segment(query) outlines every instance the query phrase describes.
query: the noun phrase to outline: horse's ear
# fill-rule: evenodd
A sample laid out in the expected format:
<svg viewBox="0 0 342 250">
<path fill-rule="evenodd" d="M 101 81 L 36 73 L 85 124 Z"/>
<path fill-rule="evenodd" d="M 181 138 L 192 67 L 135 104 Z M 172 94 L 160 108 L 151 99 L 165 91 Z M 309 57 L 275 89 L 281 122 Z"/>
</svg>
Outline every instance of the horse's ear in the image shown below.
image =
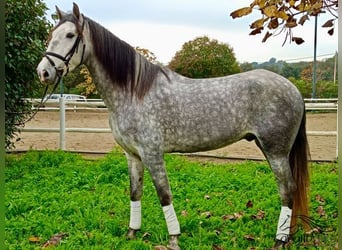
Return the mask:
<svg viewBox="0 0 342 250">
<path fill-rule="evenodd" d="M 59 6 L 55 6 L 56 8 L 56 12 L 59 20 L 61 20 L 67 13 L 64 12 L 57 7 Z"/>
<path fill-rule="evenodd" d="M 79 9 L 78 5 L 75 3 L 73 3 L 73 13 L 78 20 L 80 20 L 81 15 Z"/>
</svg>

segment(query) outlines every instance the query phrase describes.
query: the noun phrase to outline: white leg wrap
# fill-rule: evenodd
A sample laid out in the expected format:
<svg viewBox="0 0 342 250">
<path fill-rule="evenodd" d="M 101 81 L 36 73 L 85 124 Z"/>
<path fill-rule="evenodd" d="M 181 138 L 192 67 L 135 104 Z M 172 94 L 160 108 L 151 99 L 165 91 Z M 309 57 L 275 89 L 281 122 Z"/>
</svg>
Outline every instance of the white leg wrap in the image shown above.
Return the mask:
<svg viewBox="0 0 342 250">
<path fill-rule="evenodd" d="M 141 201 L 131 201 L 130 204 L 130 220 L 129 227 L 132 229 L 139 230 L 141 227 Z"/>
<path fill-rule="evenodd" d="M 180 233 L 180 226 L 175 212 L 174 208 L 172 204 L 163 207 L 163 210 L 167 226 L 169 234 L 170 235 L 179 235 Z"/>
<path fill-rule="evenodd" d="M 287 242 L 289 238 L 290 230 L 291 219 L 292 211 L 290 208 L 283 206 L 282 206 L 279 218 L 277 230 L 276 239 L 285 242 Z"/>
</svg>

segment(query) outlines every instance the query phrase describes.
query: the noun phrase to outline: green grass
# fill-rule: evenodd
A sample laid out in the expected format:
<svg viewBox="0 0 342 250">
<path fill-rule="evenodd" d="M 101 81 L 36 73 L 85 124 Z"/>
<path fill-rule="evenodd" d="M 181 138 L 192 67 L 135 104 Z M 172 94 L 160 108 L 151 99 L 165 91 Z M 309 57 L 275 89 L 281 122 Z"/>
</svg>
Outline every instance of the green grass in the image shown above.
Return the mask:
<svg viewBox="0 0 342 250">
<path fill-rule="evenodd" d="M 6 191 L 5 204 L 6 218 L 5 225 L 6 249 L 38 249 L 55 234 L 63 232 L 68 234 L 54 249 L 131 249 L 138 250 L 153 249 L 155 245 L 167 244 L 168 236 L 163 214 L 154 188 L 147 172 L 145 173 L 143 205 L 143 224 L 136 240 L 129 241 L 125 239 L 129 218 L 129 182 L 125 157 L 120 150 L 116 150 L 99 160 L 85 160 L 80 155 L 54 151 L 38 152 L 32 151 L 20 156 L 6 155 Z M 165 158 L 174 199 L 174 204 L 181 226 L 180 247 L 187 250 L 224 249 L 264 249 L 273 245 L 280 208 L 280 201 L 274 176 L 265 162 L 250 162 L 218 164 L 190 161 L 183 157 L 168 154 Z M 328 228 L 330 232 L 305 235 L 300 232 L 296 234 L 291 249 L 309 249 L 315 245 L 320 249 L 333 249 L 337 243 L 337 164 L 313 164 L 311 168 L 311 215 L 314 220 Z M 241 212 L 242 216 L 235 220 L 224 220 L 223 216 Z M 260 221 L 250 217 L 257 214 L 259 210 L 265 211 L 265 215 Z M 320 205 L 325 214 L 316 212 Z M 248 200 L 252 202 L 252 207 L 246 207 Z M 32 237 L 40 238 L 38 242 L 33 242 Z M 205 212 L 210 212 L 210 218 L 206 217 Z M 245 239 L 248 234 L 253 240 Z"/>
</svg>

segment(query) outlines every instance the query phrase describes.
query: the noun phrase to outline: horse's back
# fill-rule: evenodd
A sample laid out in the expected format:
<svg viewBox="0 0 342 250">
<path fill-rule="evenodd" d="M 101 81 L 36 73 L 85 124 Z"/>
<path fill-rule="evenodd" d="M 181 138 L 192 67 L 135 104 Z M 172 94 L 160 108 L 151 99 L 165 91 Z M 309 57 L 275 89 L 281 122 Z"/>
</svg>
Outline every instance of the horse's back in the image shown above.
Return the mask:
<svg viewBox="0 0 342 250">
<path fill-rule="evenodd" d="M 281 134 L 292 133 L 293 127 L 296 128 L 300 121 L 303 110 L 303 103 L 299 91 L 286 78 L 266 70 L 255 70 L 225 77 L 206 79 L 191 79 L 178 76 L 169 78 L 174 82 L 169 85 L 170 90 L 165 92 L 169 95 L 164 98 L 159 107 L 159 122 L 162 128 L 164 147 L 166 151 L 192 152 L 218 148 L 230 144 L 253 134 L 257 137 L 264 137 L 268 134 Z"/>
</svg>

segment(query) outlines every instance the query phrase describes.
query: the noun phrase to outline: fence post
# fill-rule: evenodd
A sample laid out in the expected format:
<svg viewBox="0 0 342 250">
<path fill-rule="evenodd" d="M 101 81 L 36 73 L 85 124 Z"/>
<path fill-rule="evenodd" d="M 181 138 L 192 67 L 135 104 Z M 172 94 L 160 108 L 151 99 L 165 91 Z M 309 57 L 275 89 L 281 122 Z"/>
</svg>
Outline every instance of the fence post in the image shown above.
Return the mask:
<svg viewBox="0 0 342 250">
<path fill-rule="evenodd" d="M 59 97 L 60 114 L 60 148 L 61 150 L 65 150 L 66 149 L 65 144 L 66 146 L 65 139 L 65 103 L 64 101 L 65 99 L 63 95 L 61 95 L 60 99 Z"/>
</svg>

